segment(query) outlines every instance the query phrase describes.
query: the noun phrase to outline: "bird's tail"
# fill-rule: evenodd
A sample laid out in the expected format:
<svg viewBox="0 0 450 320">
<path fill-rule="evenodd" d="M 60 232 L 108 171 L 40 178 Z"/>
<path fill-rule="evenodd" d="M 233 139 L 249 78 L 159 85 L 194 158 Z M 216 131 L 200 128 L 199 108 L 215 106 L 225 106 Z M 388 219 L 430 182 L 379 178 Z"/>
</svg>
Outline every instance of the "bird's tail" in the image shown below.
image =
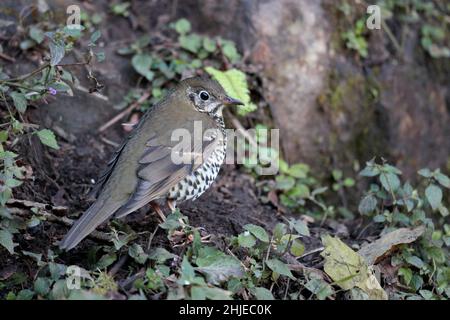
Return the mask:
<svg viewBox="0 0 450 320">
<path fill-rule="evenodd" d="M 76 246 L 80 242 L 100 225 L 113 215 L 116 210 L 120 208 L 121 204 L 119 203 L 109 203 L 109 201 L 99 199 L 92 204 L 89 208 L 82 216 L 72 227 L 61 242 L 60 241 L 59 247 L 64 250 L 70 250 Z"/>
</svg>

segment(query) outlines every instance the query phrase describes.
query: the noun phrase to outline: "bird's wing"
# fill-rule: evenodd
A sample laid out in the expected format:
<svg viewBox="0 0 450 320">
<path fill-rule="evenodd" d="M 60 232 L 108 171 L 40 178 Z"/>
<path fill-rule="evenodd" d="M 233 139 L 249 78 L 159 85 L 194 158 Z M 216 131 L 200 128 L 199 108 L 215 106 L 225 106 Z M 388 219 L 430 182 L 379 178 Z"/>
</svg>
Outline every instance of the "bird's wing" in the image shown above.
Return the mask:
<svg viewBox="0 0 450 320">
<path fill-rule="evenodd" d="M 115 217 L 122 217 L 140 208 L 151 201 L 162 197 L 167 194 L 172 187 L 196 170 L 204 161 L 210 157 L 216 148 L 219 141 L 220 130 L 215 128 L 216 134 L 215 138 L 203 140 L 203 134 L 199 137 L 192 137 L 188 144 L 175 141 L 170 141 L 163 139 L 152 138 L 146 142 L 146 148 L 142 156 L 139 160 L 139 164 L 137 172 L 138 181 L 136 189 L 126 204 L 115 213 Z M 180 127 L 188 132 L 194 132 L 192 121 L 188 121 Z M 180 164 L 180 153 L 187 157 Z"/>
</svg>

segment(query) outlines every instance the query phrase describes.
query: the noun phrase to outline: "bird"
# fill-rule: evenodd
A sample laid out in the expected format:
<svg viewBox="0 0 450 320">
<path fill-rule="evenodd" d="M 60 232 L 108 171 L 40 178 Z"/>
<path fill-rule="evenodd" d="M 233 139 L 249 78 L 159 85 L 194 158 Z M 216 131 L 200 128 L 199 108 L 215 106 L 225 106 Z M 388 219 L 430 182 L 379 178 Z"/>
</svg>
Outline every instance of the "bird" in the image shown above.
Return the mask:
<svg viewBox="0 0 450 320">
<path fill-rule="evenodd" d="M 164 221 L 165 217 L 158 204 L 165 201 L 173 212 L 177 203 L 196 199 L 210 187 L 217 176 L 226 156 L 227 140 L 226 129 L 223 116 L 224 106 L 243 105 L 241 101 L 227 95 L 223 87 L 215 80 L 204 77 L 192 77 L 181 81 L 161 100 L 146 111 L 130 134 L 116 151 L 90 193 L 97 198 L 75 223 L 60 242 L 58 247 L 67 251 L 75 247 L 101 224 L 112 218 L 122 218 L 149 203 Z M 188 142 L 181 143 L 175 138 L 182 133 L 189 136 Z M 200 134 L 196 134 L 199 126 L 201 130 Z"/>
</svg>

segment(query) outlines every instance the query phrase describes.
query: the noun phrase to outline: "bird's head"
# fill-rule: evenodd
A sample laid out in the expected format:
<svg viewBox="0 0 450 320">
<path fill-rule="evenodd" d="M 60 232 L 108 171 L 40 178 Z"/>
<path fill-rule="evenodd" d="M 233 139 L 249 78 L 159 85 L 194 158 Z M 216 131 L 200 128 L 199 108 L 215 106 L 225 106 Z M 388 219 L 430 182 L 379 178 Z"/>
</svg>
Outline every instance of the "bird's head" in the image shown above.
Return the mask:
<svg viewBox="0 0 450 320">
<path fill-rule="evenodd" d="M 197 111 L 207 113 L 212 116 L 221 116 L 223 107 L 233 105 L 244 105 L 241 101 L 228 96 L 222 86 L 217 81 L 205 78 L 196 77 L 192 78 L 189 78 L 182 81 L 186 90 L 186 94 L 189 100 Z"/>
</svg>

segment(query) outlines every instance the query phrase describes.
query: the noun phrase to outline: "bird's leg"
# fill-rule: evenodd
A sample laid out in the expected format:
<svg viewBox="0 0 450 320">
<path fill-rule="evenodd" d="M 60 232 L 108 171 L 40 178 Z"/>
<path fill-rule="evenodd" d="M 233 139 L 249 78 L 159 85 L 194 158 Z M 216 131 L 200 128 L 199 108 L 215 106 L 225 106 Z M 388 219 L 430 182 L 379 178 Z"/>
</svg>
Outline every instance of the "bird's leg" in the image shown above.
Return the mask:
<svg viewBox="0 0 450 320">
<path fill-rule="evenodd" d="M 162 210 L 159 205 L 155 202 L 151 202 L 150 204 L 153 209 L 158 215 L 161 219 L 163 223 L 164 222 L 166 221 L 166 218 Z"/>
<path fill-rule="evenodd" d="M 170 209 L 172 213 L 176 211 L 176 201 L 174 200 L 167 200 L 167 204 Z"/>
</svg>

